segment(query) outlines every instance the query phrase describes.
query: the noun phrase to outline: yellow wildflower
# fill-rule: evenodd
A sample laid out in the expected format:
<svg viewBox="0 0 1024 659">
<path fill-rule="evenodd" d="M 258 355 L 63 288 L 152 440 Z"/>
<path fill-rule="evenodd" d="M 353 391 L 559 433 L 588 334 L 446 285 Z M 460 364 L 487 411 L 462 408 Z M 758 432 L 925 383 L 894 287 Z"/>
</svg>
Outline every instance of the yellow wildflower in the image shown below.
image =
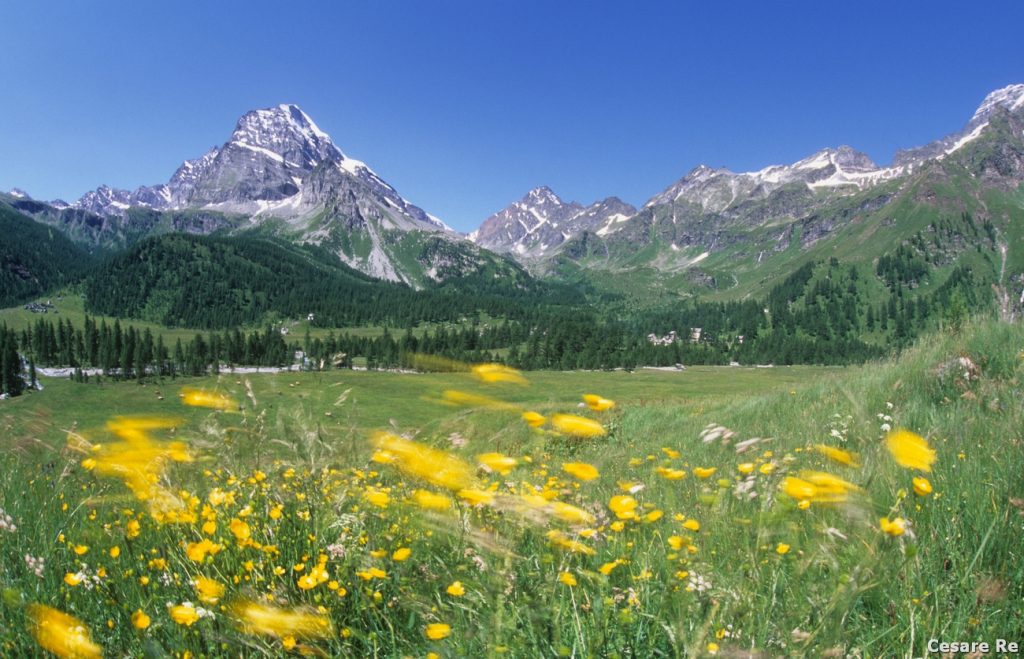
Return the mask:
<svg viewBox="0 0 1024 659">
<path fill-rule="evenodd" d="M 233 617 L 243 633 L 254 635 L 263 635 L 281 638 L 292 636 L 302 638 L 325 638 L 333 635 L 333 625 L 326 615 L 298 609 L 286 609 L 250 601 L 240 601 L 229 608 L 229 614 Z"/>
<path fill-rule="evenodd" d="M 902 518 L 897 517 L 891 520 L 886 517 L 882 517 L 879 522 L 879 525 L 882 531 L 894 537 L 899 536 L 904 534 L 906 529 L 906 521 Z"/>
<path fill-rule="evenodd" d="M 562 463 L 562 470 L 582 481 L 589 481 L 598 478 L 600 474 L 597 468 L 587 463 L 573 462 L 575 463 Z"/>
<path fill-rule="evenodd" d="M 194 606 L 187 602 L 180 605 L 176 605 L 169 607 L 168 611 L 173 621 L 179 625 L 190 626 L 199 620 L 199 615 Z"/>
<path fill-rule="evenodd" d="M 594 394 L 584 394 L 583 399 L 587 406 L 591 409 L 598 412 L 605 411 L 614 407 L 616 402 Z"/>
<path fill-rule="evenodd" d="M 912 479 L 914 492 L 919 496 L 926 496 L 932 492 L 932 487 L 930 483 L 926 478 L 920 477 L 915 477 Z"/>
<path fill-rule="evenodd" d="M 856 468 L 861 466 L 857 455 L 846 450 L 821 444 L 816 444 L 815 449 L 821 454 L 837 463 Z"/>
<path fill-rule="evenodd" d="M 718 469 L 714 467 L 708 468 L 696 467 L 692 469 L 694 474 L 697 478 L 706 479 L 713 475 Z"/>
<path fill-rule="evenodd" d="M 746 463 L 742 463 L 737 466 L 737 470 L 744 475 L 748 475 L 752 473 L 754 469 L 754 464 L 748 462 Z"/>
<path fill-rule="evenodd" d="M 688 519 L 681 525 L 688 530 L 695 532 L 700 531 L 701 526 L 698 520 L 692 519 Z"/>
<path fill-rule="evenodd" d="M 37 643 L 46 650 L 63 659 L 102 659 L 102 648 L 92 641 L 89 633 L 83 622 L 72 616 L 47 606 L 38 604 L 29 604 L 28 611 L 31 632 Z"/>
<path fill-rule="evenodd" d="M 559 581 L 565 585 L 571 587 L 576 586 L 578 583 L 575 577 L 571 573 L 562 571 L 559 576 Z"/>
<path fill-rule="evenodd" d="M 390 502 L 390 496 L 386 491 L 372 487 L 367 487 L 363 496 L 369 503 L 377 507 L 386 508 Z"/>
<path fill-rule="evenodd" d="M 789 552 L 791 548 L 789 544 L 779 542 L 775 548 L 776 554 L 783 555 Z"/>
<path fill-rule="evenodd" d="M 378 449 L 385 450 L 395 456 L 394 466 L 408 474 L 432 484 L 454 490 L 470 488 L 473 483 L 474 471 L 472 466 L 457 458 L 446 453 L 400 437 L 390 433 L 376 433 L 372 441 Z"/>
<path fill-rule="evenodd" d="M 225 586 L 219 582 L 213 579 L 204 576 L 200 576 L 194 581 L 194 585 L 199 596 L 199 600 L 204 603 L 213 604 L 217 603 L 223 595 L 225 590 Z"/>
<path fill-rule="evenodd" d="M 140 630 L 148 628 L 150 626 L 151 620 L 147 614 L 140 609 L 138 609 L 131 615 L 131 622 L 134 628 Z"/>
<path fill-rule="evenodd" d="M 493 363 L 477 364 L 471 368 L 472 374 L 480 380 L 486 383 L 509 383 L 526 385 L 528 382 L 524 376 L 517 370 L 500 364 Z"/>
<path fill-rule="evenodd" d="M 551 419 L 552 427 L 558 432 L 579 437 L 588 438 L 604 436 L 606 431 L 601 424 L 593 420 L 574 415 L 566 414 L 554 414 Z"/>
<path fill-rule="evenodd" d="M 489 505 L 493 503 L 495 498 L 494 494 L 490 492 L 477 489 L 464 489 L 457 492 L 458 497 L 472 505 Z"/>
<path fill-rule="evenodd" d="M 897 463 L 906 468 L 928 472 L 932 471 L 932 465 L 936 460 L 936 453 L 930 446 L 926 439 L 908 430 L 902 429 L 896 429 L 889 432 L 886 437 L 886 444 L 889 451 Z"/>
<path fill-rule="evenodd" d="M 431 623 L 425 629 L 425 635 L 431 640 L 441 640 L 448 637 L 451 633 L 451 629 L 450 625 L 443 623 Z"/>
<path fill-rule="evenodd" d="M 686 477 L 686 471 L 679 469 L 675 469 L 664 467 L 657 467 L 656 472 L 661 476 L 667 480 L 680 480 Z"/>
<path fill-rule="evenodd" d="M 411 554 L 411 548 L 404 547 L 396 550 L 392 555 L 392 560 L 397 562 L 401 562 L 407 560 Z"/>
<path fill-rule="evenodd" d="M 251 533 L 251 529 L 247 523 L 237 518 L 231 520 L 229 527 L 231 532 L 239 542 L 244 542 L 250 539 Z"/>
<path fill-rule="evenodd" d="M 226 395 L 222 394 L 189 387 L 185 387 L 181 391 L 180 395 L 183 403 L 191 406 L 204 407 L 223 410 L 238 410 L 238 403 Z"/>
<path fill-rule="evenodd" d="M 446 592 L 450 595 L 454 597 L 462 597 L 465 593 L 465 589 L 460 581 L 455 581 L 447 587 Z"/>
<path fill-rule="evenodd" d="M 531 427 L 536 428 L 543 426 L 545 424 L 547 419 L 542 415 L 536 412 L 531 411 L 527 411 L 521 414 L 523 420 Z"/>
<path fill-rule="evenodd" d="M 78 586 L 82 582 L 83 578 L 81 573 L 75 573 L 69 572 L 65 574 L 63 579 L 66 584 L 73 587 Z"/>
<path fill-rule="evenodd" d="M 636 500 L 631 496 L 627 495 L 617 495 L 612 497 L 609 503 L 609 507 L 616 515 L 620 519 L 632 519 L 636 517 L 635 510 L 638 504 Z"/>
<path fill-rule="evenodd" d="M 417 490 L 413 495 L 415 503 L 422 508 L 434 510 L 446 510 L 451 507 L 452 501 L 449 497 L 424 490 Z"/>
<path fill-rule="evenodd" d="M 516 459 L 504 455 L 500 453 L 493 452 L 477 455 L 477 460 L 479 464 L 489 471 L 496 472 L 503 475 L 507 475 L 519 463 Z"/>
</svg>

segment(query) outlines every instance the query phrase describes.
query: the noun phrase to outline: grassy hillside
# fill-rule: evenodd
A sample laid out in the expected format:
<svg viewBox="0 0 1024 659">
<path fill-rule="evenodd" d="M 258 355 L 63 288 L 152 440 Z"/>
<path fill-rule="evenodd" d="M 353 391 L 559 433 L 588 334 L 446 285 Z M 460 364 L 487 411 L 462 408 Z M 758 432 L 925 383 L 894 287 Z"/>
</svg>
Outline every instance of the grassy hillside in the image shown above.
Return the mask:
<svg viewBox="0 0 1024 659">
<path fill-rule="evenodd" d="M 226 657 L 242 649 L 276 655 L 301 646 L 330 655 L 507 656 L 739 656 L 921 656 L 928 639 L 1010 639 L 1023 627 L 1024 577 L 1021 543 L 1024 327 L 983 322 L 955 334 L 932 335 L 894 361 L 835 371 L 768 369 L 531 376 L 530 385 L 475 383 L 468 375 L 318 374 L 239 377 L 204 383 L 230 400 L 226 413 L 177 404 L 174 382 L 155 387 L 56 384 L 39 394 L 7 402 L 2 503 L 16 530 L 2 530 L 0 581 L 6 604 L 0 615 L 0 646 L 8 655 L 33 652 L 28 622 L 47 613 L 27 604 L 44 601 L 75 616 L 106 654 L 180 652 Z M 106 464 L 118 462 L 118 441 L 142 442 L 167 464 L 145 468 L 159 486 L 140 502 Z M 925 438 L 937 455 L 930 472 L 899 466 L 882 441 L 889 426 L 907 428 Z M 608 434 L 583 438 L 527 427 L 519 411 L 571 412 L 600 422 Z M 69 386 L 82 392 L 81 434 L 105 447 L 58 450 L 67 410 L 46 414 L 47 400 L 71 400 Z M 135 413 L 182 417 L 169 429 L 127 433 L 124 425 L 101 429 L 104 417 Z M 412 449 L 393 436 L 374 460 L 367 429 L 382 426 L 415 438 Z M 452 390 L 481 393 L 503 403 L 445 408 L 438 399 L 461 400 Z M 576 407 L 577 395 L 592 391 L 619 401 L 602 413 Z M 785 487 L 786 478 L 818 479 L 819 489 Z M 280 607 L 256 622 L 256 607 Z M 882 532 L 881 517 L 905 522 Z M 816 448 L 830 446 L 836 462 Z"/>
</svg>

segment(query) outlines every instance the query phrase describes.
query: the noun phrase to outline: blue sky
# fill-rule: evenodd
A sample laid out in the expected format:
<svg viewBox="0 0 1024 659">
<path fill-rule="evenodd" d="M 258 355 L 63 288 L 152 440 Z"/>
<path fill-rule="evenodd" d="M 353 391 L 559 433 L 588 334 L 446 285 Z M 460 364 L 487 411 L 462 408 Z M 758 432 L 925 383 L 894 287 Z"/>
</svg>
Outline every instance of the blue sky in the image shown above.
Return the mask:
<svg viewBox="0 0 1024 659">
<path fill-rule="evenodd" d="M 851 144 L 884 165 L 897 149 L 925 143 L 961 128 L 988 91 L 1024 80 L 1024 2 L 868 2 L 846 3 L 557 2 L 532 0 L 300 2 L 0 2 L 4 38 L 0 50 L 0 188 L 21 187 L 37 198 L 72 200 L 103 183 L 124 188 L 166 181 L 180 163 L 224 142 L 245 110 L 296 102 L 351 156 L 365 161 L 407 198 L 461 230 L 468 230 L 533 187 L 547 184 L 562 197 L 587 203 L 614 194 L 638 206 L 700 163 L 743 171 L 797 160 L 828 145 Z"/>
</svg>

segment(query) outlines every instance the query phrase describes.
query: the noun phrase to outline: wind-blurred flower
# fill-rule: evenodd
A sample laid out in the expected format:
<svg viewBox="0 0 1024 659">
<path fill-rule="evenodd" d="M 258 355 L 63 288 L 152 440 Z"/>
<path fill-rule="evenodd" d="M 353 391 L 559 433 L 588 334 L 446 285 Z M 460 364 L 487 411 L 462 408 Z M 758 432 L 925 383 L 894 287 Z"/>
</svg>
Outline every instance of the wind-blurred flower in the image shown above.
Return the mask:
<svg viewBox="0 0 1024 659">
<path fill-rule="evenodd" d="M 697 478 L 706 479 L 713 475 L 718 469 L 714 467 L 708 468 L 696 467 L 692 469 L 694 474 Z"/>
<path fill-rule="evenodd" d="M 450 625 L 443 623 L 433 623 L 426 626 L 425 631 L 425 635 L 431 640 L 441 640 L 448 637 L 451 633 L 451 629 Z"/>
<path fill-rule="evenodd" d="M 395 550 L 392 554 L 392 560 L 397 562 L 401 562 L 407 560 L 411 554 L 411 549 L 406 547 Z"/>
<path fill-rule="evenodd" d="M 237 410 L 239 406 L 237 402 L 231 398 L 221 393 L 207 391 L 190 387 L 185 387 L 180 391 L 180 396 L 184 404 L 192 406 L 210 408 L 222 410 Z"/>
<path fill-rule="evenodd" d="M 578 583 L 575 577 L 571 573 L 562 571 L 558 578 L 561 583 L 567 586 L 572 587 L 576 586 Z"/>
<path fill-rule="evenodd" d="M 616 403 L 613 401 L 594 394 L 584 394 L 583 399 L 587 406 L 591 409 L 598 412 L 605 411 L 614 407 Z"/>
<path fill-rule="evenodd" d="M 474 471 L 471 465 L 449 454 L 397 436 L 391 433 L 382 432 L 375 434 L 372 440 L 377 448 L 388 452 L 394 456 L 393 466 L 410 475 L 437 486 L 455 490 L 470 488 L 474 481 Z"/>
<path fill-rule="evenodd" d="M 597 468 L 587 463 L 573 462 L 575 463 L 562 463 L 562 470 L 580 480 L 587 481 L 593 480 L 599 477 L 599 472 Z"/>
<path fill-rule="evenodd" d="M 495 452 L 481 454 L 476 456 L 479 464 L 489 471 L 498 473 L 506 476 L 518 463 L 517 459 Z"/>
<path fill-rule="evenodd" d="M 908 430 L 902 429 L 897 429 L 888 433 L 886 437 L 886 444 L 889 451 L 897 463 L 906 468 L 928 472 L 932 471 L 932 465 L 936 460 L 936 452 L 930 446 L 926 439 Z"/>
<path fill-rule="evenodd" d="M 102 648 L 92 641 L 88 630 L 82 621 L 72 616 L 47 606 L 38 604 L 29 604 L 28 611 L 30 630 L 37 643 L 46 650 L 63 659 L 86 659 L 102 657 Z"/>
<path fill-rule="evenodd" d="M 833 461 L 843 465 L 856 468 L 860 466 L 859 458 L 857 455 L 843 449 L 820 444 L 815 444 L 816 451 Z"/>
<path fill-rule="evenodd" d="M 472 374 L 480 380 L 486 383 L 510 383 L 526 385 L 528 381 L 518 370 L 496 363 L 477 364 L 471 368 Z"/>
<path fill-rule="evenodd" d="M 423 490 L 418 490 L 413 493 L 413 499 L 418 506 L 425 509 L 436 510 L 446 510 L 450 508 L 452 504 L 452 500 L 447 496 Z"/>
<path fill-rule="evenodd" d="M 232 604 L 228 610 L 242 632 L 251 635 L 262 635 L 280 638 L 291 636 L 302 638 L 326 638 L 333 635 L 333 625 L 326 615 L 299 609 L 286 609 L 256 602 L 243 600 Z"/>
<path fill-rule="evenodd" d="M 847 500 L 850 493 L 860 491 L 859 487 L 831 474 L 813 471 L 802 471 L 799 478 L 792 476 L 784 478 L 779 488 L 786 494 L 797 501 L 808 501 L 818 503 L 839 503 Z"/>
<path fill-rule="evenodd" d="M 551 417 L 552 428 L 561 433 L 586 438 L 598 437 L 606 435 L 606 431 L 601 424 L 596 421 L 575 415 L 565 414 L 556 414 Z"/>
<path fill-rule="evenodd" d="M 522 418 L 530 427 L 537 428 L 544 425 L 547 420 L 544 416 L 536 412 L 530 411 L 522 412 Z"/>
</svg>

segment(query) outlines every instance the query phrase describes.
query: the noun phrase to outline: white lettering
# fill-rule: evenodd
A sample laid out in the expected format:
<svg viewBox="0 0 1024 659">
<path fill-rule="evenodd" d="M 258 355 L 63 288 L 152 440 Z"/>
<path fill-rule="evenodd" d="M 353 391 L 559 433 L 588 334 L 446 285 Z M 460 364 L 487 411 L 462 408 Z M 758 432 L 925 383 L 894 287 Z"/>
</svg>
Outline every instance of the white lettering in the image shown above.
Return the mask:
<svg viewBox="0 0 1024 659">
<path fill-rule="evenodd" d="M 938 645 L 939 643 L 937 639 L 929 639 L 928 643 L 926 648 L 928 652 L 932 653 L 939 652 Z"/>
</svg>

